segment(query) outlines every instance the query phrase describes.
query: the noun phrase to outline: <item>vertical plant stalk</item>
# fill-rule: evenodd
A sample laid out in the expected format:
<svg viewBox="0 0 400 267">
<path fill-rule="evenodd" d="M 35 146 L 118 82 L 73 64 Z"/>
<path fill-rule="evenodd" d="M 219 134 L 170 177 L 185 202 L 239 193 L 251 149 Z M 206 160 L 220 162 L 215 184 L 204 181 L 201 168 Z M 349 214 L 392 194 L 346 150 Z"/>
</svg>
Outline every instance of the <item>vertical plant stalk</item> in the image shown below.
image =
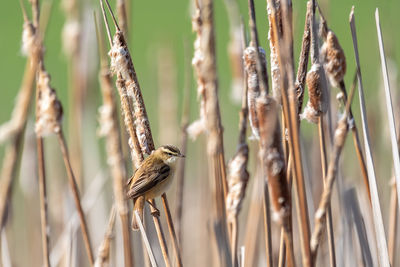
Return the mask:
<svg viewBox="0 0 400 267">
<path fill-rule="evenodd" d="M 274 22 L 272 26 L 275 30 L 273 31 L 275 38 L 278 42 L 278 58 L 280 70 L 284 70 L 281 74 L 281 84 L 282 100 L 285 122 L 288 127 L 289 139 L 289 153 L 293 154 L 294 162 L 294 172 L 296 189 L 298 192 L 295 199 L 298 212 L 298 219 L 301 231 L 300 235 L 303 260 L 303 266 L 312 266 L 312 260 L 310 246 L 310 230 L 308 214 L 308 210 L 302 164 L 301 159 L 299 136 L 298 119 L 297 111 L 298 110 L 294 86 L 294 79 L 293 46 L 291 22 L 292 22 L 292 14 L 286 0 L 282 7 L 284 36 L 280 36 L 277 27 L 275 2 L 268 0 L 268 6 L 270 7 L 271 17 Z"/>
<path fill-rule="evenodd" d="M 49 256 L 49 230 L 48 214 L 47 203 L 48 203 L 46 191 L 46 181 L 45 166 L 45 162 L 43 142 L 43 138 L 38 136 L 36 140 L 37 144 L 38 164 L 39 187 L 40 197 L 40 205 L 41 227 L 42 243 L 43 253 L 44 267 L 50 267 Z"/>
<path fill-rule="evenodd" d="M 363 133 L 367 167 L 368 175 L 369 179 L 368 179 L 371 192 L 371 197 L 373 217 L 375 234 L 377 240 L 377 244 L 379 257 L 379 262 L 381 266 L 390 266 L 386 242 L 383 220 L 380 205 L 377 185 L 374 166 L 370 144 L 369 132 L 366 114 L 366 110 L 363 86 L 360 65 L 356 32 L 355 20 L 354 15 L 354 8 L 353 6 L 350 16 L 350 26 L 352 34 L 353 45 L 354 49 L 357 68 L 359 95 Z"/>
<path fill-rule="evenodd" d="M 215 39 L 213 13 L 213 0 L 202 1 L 201 6 L 196 1 L 196 12 L 193 19 L 194 28 L 198 35 L 195 44 L 195 56 L 193 60 L 197 74 L 198 90 L 203 95 L 200 111 L 201 116 L 199 122 L 201 131 L 207 128 L 207 143 L 208 163 L 209 177 L 214 181 L 213 196 L 214 200 L 213 219 L 213 225 L 215 236 L 214 240 L 218 249 L 219 261 L 223 266 L 229 266 L 231 259 L 229 245 L 229 238 L 227 226 L 225 201 L 227 193 L 227 183 L 225 170 L 225 166 L 223 142 L 223 130 L 221 122 L 219 102 L 218 99 L 218 88 L 216 68 Z"/>
<path fill-rule="evenodd" d="M 379 13 L 378 9 L 376 9 L 375 17 L 376 17 L 377 34 L 378 36 L 380 55 L 381 61 L 382 75 L 384 79 L 384 83 L 386 104 L 390 131 L 390 135 L 392 148 L 392 152 L 396 182 L 397 190 L 397 196 L 399 202 L 400 200 L 400 160 L 399 149 L 397 141 L 397 137 L 395 120 L 394 115 L 392 100 L 390 89 L 388 72 L 387 68 L 385 52 L 384 51 L 384 47 L 380 24 Z"/>
<path fill-rule="evenodd" d="M 76 0 L 63 0 L 61 4 L 63 8 L 66 18 L 62 33 L 62 47 L 68 63 L 68 79 L 69 115 L 69 128 L 70 146 L 72 158 L 71 159 L 77 179 L 78 186 L 82 189 L 83 181 L 81 180 L 83 172 L 82 141 L 82 130 L 84 109 L 84 105 L 86 90 L 86 78 L 82 70 L 81 63 L 83 54 L 82 39 L 82 26 L 80 15 L 80 3 Z"/>
<path fill-rule="evenodd" d="M 181 255 L 175 230 L 173 224 L 173 222 L 169 207 L 168 200 L 167 201 L 166 193 L 163 193 L 162 196 L 163 207 L 164 207 L 166 218 L 169 231 L 172 238 L 172 243 L 173 249 L 177 263 L 176 261 L 176 266 L 181 267 L 183 266 L 182 261 Z"/>
<path fill-rule="evenodd" d="M 147 235 L 139 215 L 137 211 L 134 211 L 133 217 L 134 215 L 137 219 L 138 225 L 139 226 L 142 237 L 143 240 L 149 256 L 150 261 L 152 265 L 152 267 L 157 267 L 157 265 L 152 251 L 151 248 Z"/>
<path fill-rule="evenodd" d="M 115 224 L 116 210 L 114 205 L 113 205 L 110 212 L 108 224 L 106 232 L 102 241 L 98 249 L 96 260 L 94 264 L 95 267 L 104 267 L 109 266 L 110 256 L 110 249 L 111 243 L 113 236 L 113 229 Z"/>
<path fill-rule="evenodd" d="M 100 109 L 100 135 L 106 136 L 106 149 L 108 157 L 107 162 L 111 170 L 113 181 L 113 186 L 116 208 L 121 220 L 124 248 L 124 258 L 125 266 L 129 267 L 133 265 L 132 258 L 132 253 L 128 214 L 128 207 L 125 195 L 125 182 L 126 172 L 121 144 L 121 137 L 119 133 L 120 126 L 119 125 L 117 108 L 113 91 L 112 79 L 109 72 L 109 68 L 105 56 L 105 49 L 103 36 L 99 31 L 96 17 L 95 19 L 96 31 L 98 38 L 101 66 L 99 78 L 103 100 L 103 105 Z"/>
<path fill-rule="evenodd" d="M 340 156 L 343 149 L 346 138 L 348 131 L 348 124 L 347 119 L 349 112 L 350 107 L 355 88 L 355 82 L 352 89 L 351 88 L 350 96 L 346 104 L 345 111 L 338 123 L 337 127 L 335 131 L 334 140 L 334 144 L 333 149 L 331 153 L 332 155 L 329 164 L 326 177 L 326 184 L 324 188 L 318 208 L 315 213 L 315 227 L 311 239 L 311 248 L 313 255 L 314 262 L 313 266 L 315 266 L 315 261 L 318 249 L 318 247 L 322 240 L 323 230 L 325 227 L 328 209 L 331 201 L 331 197 L 335 180 L 337 175 Z"/>
<path fill-rule="evenodd" d="M 180 145 L 181 153 L 185 155 L 187 154 L 187 143 L 188 137 L 187 128 L 189 124 L 190 113 L 191 77 L 190 56 L 186 55 L 188 50 L 187 44 L 185 47 L 185 53 L 187 60 L 185 60 L 184 84 L 183 101 L 183 109 L 181 121 L 181 136 Z M 176 201 L 176 230 L 178 238 L 178 243 L 181 249 L 181 253 L 183 253 L 182 248 L 183 231 L 182 218 L 182 214 L 184 202 L 184 184 L 185 170 L 186 158 L 182 158 L 178 164 L 176 178 L 177 182 Z"/>
<path fill-rule="evenodd" d="M 227 217 L 231 227 L 231 246 L 232 266 L 238 266 L 239 261 L 237 256 L 238 252 L 238 233 L 239 229 L 238 222 L 238 217 L 245 194 L 249 178 L 249 174 L 247 170 L 248 158 L 248 146 L 246 142 L 247 121 L 248 115 L 248 98 L 247 100 L 248 88 L 246 80 L 243 84 L 242 97 L 242 107 L 239 113 L 239 139 L 236 153 L 228 164 L 228 193 L 226 201 Z M 245 73 L 244 75 L 247 80 L 247 76 Z M 245 44 L 245 40 L 243 40 L 243 45 Z M 243 39 L 245 38 L 243 33 Z"/>
<path fill-rule="evenodd" d="M 391 266 L 396 266 L 395 263 L 396 253 L 395 255 L 396 249 L 396 242 L 398 217 L 397 196 L 397 190 L 394 177 L 393 176 L 392 182 L 391 197 L 390 201 L 389 216 L 389 222 L 388 239 L 389 237 L 388 244 L 388 250 Z"/>
<path fill-rule="evenodd" d="M 309 92 L 309 101 L 304 111 L 306 118 L 311 121 L 315 120 L 318 124 L 318 131 L 320 146 L 321 162 L 322 176 L 324 187 L 326 186 L 326 178 L 328 165 L 327 161 L 325 137 L 324 126 L 324 116 L 329 108 L 329 93 L 324 69 L 320 63 L 319 58 L 319 48 L 315 17 L 315 1 L 313 0 L 313 9 L 310 20 L 311 36 L 311 57 L 312 65 L 311 69 L 307 74 L 306 80 Z M 326 227 L 328 242 L 330 265 L 334 267 L 336 266 L 335 246 L 334 241 L 333 224 L 331 207 L 330 202 L 327 207 L 326 218 Z M 314 265 L 317 259 L 313 258 Z"/>
<path fill-rule="evenodd" d="M 73 194 L 75 205 L 77 209 L 80 221 L 84 243 L 89 260 L 90 264 L 93 265 L 94 263 L 94 258 L 90 241 L 89 231 L 87 225 L 84 213 L 81 205 L 79 191 L 78 187 L 72 168 L 65 139 L 65 138 L 63 133 L 61 129 L 57 134 L 57 136 L 60 146 L 63 157 L 64 162 L 67 172 L 69 184 Z"/>
<path fill-rule="evenodd" d="M 129 21 L 127 13 L 129 12 L 129 5 L 127 4 L 127 0 L 117 0 L 116 3 L 116 7 L 119 24 L 123 33 L 124 33 L 125 37 L 128 38 L 128 29 Z"/>
<path fill-rule="evenodd" d="M 303 35 L 302 39 L 302 43 L 297 74 L 295 84 L 295 88 L 298 105 L 298 114 L 300 114 L 302 108 L 304 96 L 305 87 L 307 70 L 309 58 L 311 39 L 311 30 L 310 23 L 313 10 L 312 5 L 312 1 L 310 0 L 307 3 L 307 9 L 305 19 L 305 23 Z"/>
<path fill-rule="evenodd" d="M 140 87 L 129 51 L 124 36 L 119 27 L 109 4 L 107 0 L 106 3 L 110 13 L 111 13 L 116 30 L 113 41 L 112 42 L 110 32 L 106 18 L 102 0 L 100 0 L 103 16 L 111 46 L 111 50 L 109 54 L 111 58 L 111 70 L 118 75 L 117 85 L 120 95 L 125 117 L 124 121 L 130 135 L 130 139 L 129 143 L 131 147 L 131 151 L 134 161 L 135 167 L 138 167 L 143 159 L 143 154 L 149 154 L 155 149 L 148 118 Z M 169 261 L 167 253 L 167 248 L 160 222 L 159 216 L 156 211 L 155 201 L 151 200 L 152 204 L 151 206 L 153 218 L 166 265 L 169 266 Z M 144 197 L 140 197 L 135 201 L 140 201 L 140 209 L 137 214 L 143 214 Z M 164 209 L 167 218 L 172 218 L 168 209 Z M 171 240 L 177 239 L 173 235 L 176 231 L 171 231 Z M 180 255 L 179 250 L 174 246 L 175 255 Z M 170 226 L 173 228 L 172 221 L 169 221 Z M 168 206 L 168 202 L 164 204 Z M 136 202 L 135 207 L 136 210 Z"/>
<path fill-rule="evenodd" d="M 245 64 L 247 73 L 248 96 L 249 114 L 250 123 L 254 136 L 259 139 L 260 155 L 259 153 L 262 174 L 263 194 L 263 211 L 265 243 L 267 266 L 273 267 L 272 241 L 271 232 L 271 219 L 269 197 L 269 190 L 266 181 L 268 175 L 266 166 L 264 160 L 265 155 L 262 155 L 261 151 L 265 151 L 265 147 L 266 143 L 262 145 L 262 140 L 268 140 L 270 136 L 264 136 L 261 140 L 261 128 L 266 126 L 260 124 L 265 122 L 265 112 L 271 107 L 271 100 L 267 95 L 268 91 L 268 79 L 266 67 L 265 52 L 259 48 L 258 33 L 257 33 L 255 12 L 253 0 L 248 0 L 249 16 L 249 23 L 252 46 L 248 47 L 244 53 Z M 272 120 L 278 114 L 271 112 Z"/>
<path fill-rule="evenodd" d="M 321 10 L 318 5 L 321 21 L 321 33 L 324 43 L 321 49 L 320 57 L 324 64 L 328 79 L 331 85 L 335 87 L 339 87 L 343 95 L 342 101 L 344 106 L 347 100 L 347 94 L 345 84 L 343 78 L 346 71 L 346 59 L 342 48 L 334 32 L 329 29 L 326 21 L 322 14 Z M 354 145 L 357 157 L 359 162 L 362 175 L 369 199 L 371 200 L 371 196 L 368 178 L 368 174 L 359 137 L 358 131 L 352 111 L 350 109 L 349 120 L 352 122 L 350 126 L 352 132 Z"/>
<path fill-rule="evenodd" d="M 1 172 L 0 191 L 0 229 L 3 229 L 6 220 L 5 215 L 9 204 L 13 181 L 14 181 L 18 171 L 18 165 L 20 161 L 22 148 L 23 148 L 23 141 L 25 133 L 25 127 L 27 119 L 28 111 L 32 101 L 33 87 L 38 60 L 38 56 L 32 56 L 28 58 L 25 69 L 23 80 L 16 105 L 18 111 L 14 111 L 13 114 L 20 114 L 17 125 L 19 125 L 11 135 L 11 142 L 6 146 L 4 156 Z M 14 117 L 10 120 L 14 121 Z"/>
</svg>

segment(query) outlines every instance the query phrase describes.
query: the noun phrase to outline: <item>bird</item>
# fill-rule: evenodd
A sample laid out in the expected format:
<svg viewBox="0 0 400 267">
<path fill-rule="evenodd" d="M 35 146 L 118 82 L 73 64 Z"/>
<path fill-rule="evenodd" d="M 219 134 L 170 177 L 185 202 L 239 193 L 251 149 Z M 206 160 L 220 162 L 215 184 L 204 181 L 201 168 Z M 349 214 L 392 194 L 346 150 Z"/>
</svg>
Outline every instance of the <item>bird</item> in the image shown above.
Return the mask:
<svg viewBox="0 0 400 267">
<path fill-rule="evenodd" d="M 160 196 L 165 192 L 166 192 L 172 183 L 177 159 L 185 157 L 176 146 L 170 145 L 163 145 L 151 153 L 140 165 L 127 183 L 127 197 L 133 199 L 134 203 L 134 210 L 138 211 L 141 221 L 143 221 L 143 210 L 144 203 L 143 198 L 140 199 L 141 195 L 154 209 L 154 212 L 159 213 L 159 211 L 152 204 L 150 200 Z M 135 214 L 132 215 L 132 230 L 139 230 L 139 226 L 136 220 Z"/>
</svg>

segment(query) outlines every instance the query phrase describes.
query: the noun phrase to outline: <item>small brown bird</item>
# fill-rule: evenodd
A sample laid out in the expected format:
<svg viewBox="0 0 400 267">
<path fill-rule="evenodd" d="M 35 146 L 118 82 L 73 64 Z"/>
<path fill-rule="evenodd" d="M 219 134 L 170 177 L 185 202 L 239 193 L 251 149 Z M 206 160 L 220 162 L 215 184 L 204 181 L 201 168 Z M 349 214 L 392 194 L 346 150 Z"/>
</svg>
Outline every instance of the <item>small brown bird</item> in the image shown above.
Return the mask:
<svg viewBox="0 0 400 267">
<path fill-rule="evenodd" d="M 138 212 L 141 219 L 143 222 L 143 210 L 144 200 L 138 201 L 142 195 L 146 201 L 148 201 L 163 194 L 169 187 L 172 183 L 172 179 L 175 170 L 176 160 L 180 157 L 184 157 L 176 146 L 168 145 L 164 145 L 151 153 L 141 164 L 134 174 L 129 180 L 127 184 L 128 186 L 128 190 L 127 194 L 128 198 L 133 198 L 134 202 L 134 210 Z M 132 230 L 138 230 L 139 228 L 136 219 L 135 214 L 133 214 L 132 221 Z"/>
</svg>

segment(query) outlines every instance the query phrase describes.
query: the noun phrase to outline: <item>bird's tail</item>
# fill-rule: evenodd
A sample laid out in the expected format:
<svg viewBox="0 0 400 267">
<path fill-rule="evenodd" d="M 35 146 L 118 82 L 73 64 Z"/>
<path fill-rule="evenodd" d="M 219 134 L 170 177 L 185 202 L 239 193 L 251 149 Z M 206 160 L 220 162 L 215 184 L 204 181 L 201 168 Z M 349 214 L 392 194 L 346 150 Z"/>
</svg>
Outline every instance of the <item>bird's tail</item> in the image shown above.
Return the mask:
<svg viewBox="0 0 400 267">
<path fill-rule="evenodd" d="M 145 200 L 143 196 L 141 196 L 135 199 L 134 200 L 134 204 L 132 218 L 132 228 L 134 231 L 138 231 L 139 229 L 139 223 L 137 222 L 135 213 L 136 211 L 139 215 L 142 224 L 144 224 L 143 217 L 144 219 L 144 204 Z"/>
</svg>

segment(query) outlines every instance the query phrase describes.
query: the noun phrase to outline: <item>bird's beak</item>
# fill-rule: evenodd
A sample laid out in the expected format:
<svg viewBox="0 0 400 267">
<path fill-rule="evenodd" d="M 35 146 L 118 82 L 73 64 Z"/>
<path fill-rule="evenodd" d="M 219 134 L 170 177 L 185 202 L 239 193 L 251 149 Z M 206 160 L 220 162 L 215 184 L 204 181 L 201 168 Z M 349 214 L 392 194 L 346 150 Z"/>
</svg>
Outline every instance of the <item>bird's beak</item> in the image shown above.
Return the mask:
<svg viewBox="0 0 400 267">
<path fill-rule="evenodd" d="M 181 154 L 180 153 L 179 157 L 185 158 L 185 155 Z"/>
</svg>

